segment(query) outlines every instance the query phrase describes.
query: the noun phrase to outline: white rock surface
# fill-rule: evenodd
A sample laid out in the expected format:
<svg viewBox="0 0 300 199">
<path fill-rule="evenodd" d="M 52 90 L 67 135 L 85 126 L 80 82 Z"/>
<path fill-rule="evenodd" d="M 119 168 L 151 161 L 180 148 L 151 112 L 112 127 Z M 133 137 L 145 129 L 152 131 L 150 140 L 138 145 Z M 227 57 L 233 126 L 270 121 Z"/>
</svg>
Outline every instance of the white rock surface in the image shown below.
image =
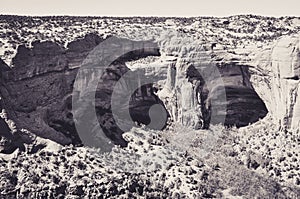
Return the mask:
<svg viewBox="0 0 300 199">
<path fill-rule="evenodd" d="M 270 113 L 278 124 L 285 129 L 295 130 L 299 129 L 300 125 L 300 83 L 299 79 L 300 73 L 300 35 L 285 36 L 278 40 L 271 49 L 266 49 L 260 53 L 254 61 L 255 69 L 253 69 L 253 73 L 251 80 L 255 89 L 264 101 Z"/>
</svg>

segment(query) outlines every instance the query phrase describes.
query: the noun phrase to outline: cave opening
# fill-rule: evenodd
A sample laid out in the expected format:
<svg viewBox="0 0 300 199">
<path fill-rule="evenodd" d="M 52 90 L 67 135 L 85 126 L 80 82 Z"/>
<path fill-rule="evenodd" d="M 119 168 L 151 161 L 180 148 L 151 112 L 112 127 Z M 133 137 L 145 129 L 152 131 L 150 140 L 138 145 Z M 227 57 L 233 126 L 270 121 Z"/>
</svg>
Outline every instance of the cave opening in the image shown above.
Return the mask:
<svg viewBox="0 0 300 199">
<path fill-rule="evenodd" d="M 239 127 L 247 126 L 258 121 L 266 116 L 268 112 L 266 105 L 256 92 L 253 87 L 250 80 L 249 66 L 233 64 L 226 64 L 223 66 L 218 68 L 223 84 L 223 89 L 225 90 L 226 100 L 225 102 L 217 102 L 213 103 L 212 100 L 218 101 L 218 97 L 222 94 L 222 89 L 220 89 L 220 84 L 210 89 L 206 86 L 209 82 L 205 82 L 199 71 L 192 65 L 187 70 L 186 76 L 191 83 L 197 81 L 198 81 L 197 96 L 201 96 L 198 102 L 201 106 L 201 113 L 204 123 L 204 129 L 208 128 L 210 124 L 216 124 L 224 118 L 224 125 L 228 127 L 234 126 Z M 226 111 L 213 112 L 213 110 L 221 110 L 226 102 Z M 212 120 L 212 117 L 221 119 Z"/>
</svg>

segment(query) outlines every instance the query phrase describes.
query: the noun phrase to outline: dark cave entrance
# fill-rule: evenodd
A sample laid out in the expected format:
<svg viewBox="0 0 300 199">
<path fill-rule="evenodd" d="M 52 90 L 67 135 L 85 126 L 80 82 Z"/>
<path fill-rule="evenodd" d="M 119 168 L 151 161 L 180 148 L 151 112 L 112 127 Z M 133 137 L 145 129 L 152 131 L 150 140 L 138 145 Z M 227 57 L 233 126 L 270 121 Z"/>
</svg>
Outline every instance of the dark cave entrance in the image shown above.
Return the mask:
<svg viewBox="0 0 300 199">
<path fill-rule="evenodd" d="M 186 75 L 190 82 L 196 81 L 200 81 L 197 91 L 201 97 L 201 108 L 204 125 L 204 129 L 208 128 L 210 124 L 224 123 L 225 126 L 230 127 L 234 126 L 241 127 L 254 123 L 263 118 L 267 115 L 268 111 L 265 104 L 254 89 L 250 81 L 249 66 L 231 63 L 229 64 L 225 64 L 221 66 L 217 66 L 220 74 L 220 77 L 224 83 L 222 86 L 226 94 L 226 101 L 222 101 L 213 103 L 212 100 L 218 101 L 218 96 L 222 95 L 222 89 L 212 89 L 213 91 L 209 90 L 206 85 L 207 84 L 204 80 L 199 71 L 192 65 L 188 68 Z M 217 112 L 212 110 L 221 110 L 225 102 L 226 104 L 226 110 Z M 211 120 L 213 116 L 215 120 Z"/>
</svg>

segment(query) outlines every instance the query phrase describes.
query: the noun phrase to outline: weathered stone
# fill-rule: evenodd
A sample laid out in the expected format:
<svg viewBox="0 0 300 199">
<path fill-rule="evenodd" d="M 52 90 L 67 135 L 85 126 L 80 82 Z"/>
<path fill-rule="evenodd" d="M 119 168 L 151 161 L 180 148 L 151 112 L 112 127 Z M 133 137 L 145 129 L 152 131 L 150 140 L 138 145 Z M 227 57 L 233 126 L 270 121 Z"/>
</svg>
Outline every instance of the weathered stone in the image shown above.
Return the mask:
<svg viewBox="0 0 300 199">
<path fill-rule="evenodd" d="M 272 49 L 266 49 L 259 54 L 254 61 L 254 68 L 251 69 L 251 83 L 259 95 L 264 101 L 270 113 L 278 125 L 287 130 L 298 130 L 300 125 L 300 110 L 299 87 L 300 83 L 299 79 L 300 73 L 300 34 L 295 34 L 295 35 L 284 37 L 275 42 Z"/>
<path fill-rule="evenodd" d="M 1 94 L 9 118 L 15 122 L 18 129 L 26 129 L 38 136 L 49 139 L 61 144 L 72 144 L 79 145 L 83 142 L 78 135 L 73 116 L 72 103 L 73 96 L 72 95 L 74 82 L 78 71 L 83 61 L 88 55 L 103 39 L 94 34 L 90 34 L 81 39 L 71 42 L 66 49 L 53 42 L 34 42 L 31 49 L 21 45 L 13 61 L 14 68 L 10 69 L 4 62 L 0 64 L 1 74 L 6 78 L 0 87 Z M 85 79 L 91 81 L 98 81 L 102 79 L 96 92 L 96 109 L 98 116 L 98 121 L 106 136 L 112 140 L 114 144 L 125 146 L 126 142 L 122 136 L 123 131 L 115 124 L 110 105 L 112 92 L 115 84 L 124 73 L 129 71 L 125 64 L 125 61 L 131 60 L 150 55 L 159 55 L 158 49 L 138 49 L 140 50 L 130 52 L 118 58 L 101 77 L 95 73 Z M 143 123 L 149 123 L 148 108 L 159 100 L 153 96 L 151 104 L 140 104 L 130 109 L 133 115 L 133 119 Z M 81 112 L 81 122 L 89 123 L 86 116 L 84 106 L 80 108 Z M 126 44 L 131 45 L 132 44 L 143 47 L 139 42 L 124 40 Z M 95 123 L 90 124 L 91 129 L 85 129 L 93 132 Z M 80 90 L 81 95 L 91 94 L 84 90 Z"/>
</svg>

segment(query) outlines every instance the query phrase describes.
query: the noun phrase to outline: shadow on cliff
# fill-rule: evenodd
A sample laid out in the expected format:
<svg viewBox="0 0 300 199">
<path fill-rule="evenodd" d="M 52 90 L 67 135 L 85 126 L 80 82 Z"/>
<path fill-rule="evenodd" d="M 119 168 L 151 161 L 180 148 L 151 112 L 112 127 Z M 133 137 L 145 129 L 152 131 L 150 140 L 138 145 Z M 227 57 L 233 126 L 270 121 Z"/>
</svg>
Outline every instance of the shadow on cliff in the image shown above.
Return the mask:
<svg viewBox="0 0 300 199">
<path fill-rule="evenodd" d="M 268 112 L 267 108 L 262 100 L 255 91 L 251 84 L 250 79 L 249 66 L 245 65 L 240 65 L 233 63 L 228 63 L 221 66 L 217 66 L 224 85 L 226 96 L 226 112 L 221 111 L 217 113 L 212 112 L 213 108 L 217 110 L 223 109 L 218 107 L 224 106 L 223 102 L 219 103 L 212 103 L 211 100 L 214 99 L 218 100 L 218 95 L 221 95 L 221 89 L 214 90 L 214 87 L 210 91 L 207 86 L 206 87 L 207 82 L 205 82 L 200 73 L 194 66 L 190 66 L 187 71 L 187 76 L 190 82 L 196 81 L 200 81 L 199 87 L 197 88 L 197 92 L 200 93 L 201 98 L 200 103 L 202 112 L 202 116 L 205 124 L 203 128 L 207 128 L 211 122 L 211 116 L 215 117 L 213 121 L 222 121 L 222 118 L 225 118 L 224 125 L 229 127 L 232 126 L 242 127 L 253 123 L 266 116 Z M 212 104 L 217 107 L 211 107 Z M 216 87 L 220 85 L 216 85 Z"/>
<path fill-rule="evenodd" d="M 76 40 L 68 44 L 66 49 L 56 43 L 48 41 L 44 42 L 33 42 L 33 48 L 28 48 L 22 45 L 18 47 L 17 53 L 13 60 L 14 67 L 10 68 L 5 64 L 2 63 L 1 78 L 2 82 L 0 86 L 0 90 L 8 117 L 14 121 L 19 129 L 26 129 L 35 134 L 41 137 L 49 139 L 64 145 L 72 144 L 77 145 L 82 145 L 82 141 L 77 132 L 74 121 L 72 106 L 72 93 L 75 79 L 79 68 L 84 60 L 92 50 L 104 40 L 96 34 L 88 34 L 84 38 Z M 123 131 L 119 129 L 115 122 L 111 112 L 110 100 L 114 85 L 122 75 L 129 70 L 124 62 L 142 58 L 148 56 L 160 56 L 159 49 L 143 49 L 127 53 L 115 60 L 105 72 L 102 77 L 104 81 L 99 84 L 95 94 L 96 99 L 96 109 L 98 120 L 106 136 L 115 144 L 123 146 L 128 145 L 122 136 Z M 130 113 L 134 121 L 145 124 L 149 124 L 149 107 L 156 103 L 163 104 L 152 91 L 146 96 L 142 96 L 142 101 L 138 100 L 131 100 Z M 141 86 L 141 90 L 152 89 L 152 85 Z M 138 41 L 132 41 L 126 40 L 126 42 L 138 43 Z M 86 116 L 82 107 L 82 117 Z M 89 130 L 94 130 L 92 125 Z"/>
</svg>

